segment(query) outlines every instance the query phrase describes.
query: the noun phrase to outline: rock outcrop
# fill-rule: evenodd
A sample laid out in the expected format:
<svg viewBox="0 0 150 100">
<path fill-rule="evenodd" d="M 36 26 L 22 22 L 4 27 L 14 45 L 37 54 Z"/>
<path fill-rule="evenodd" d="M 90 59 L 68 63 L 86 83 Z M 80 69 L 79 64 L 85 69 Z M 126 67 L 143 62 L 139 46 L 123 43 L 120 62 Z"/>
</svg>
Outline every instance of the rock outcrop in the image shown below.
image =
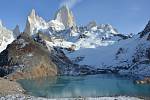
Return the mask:
<svg viewBox="0 0 150 100">
<path fill-rule="evenodd" d="M 142 32 L 139 33 L 141 38 L 148 34 L 147 40 L 150 40 L 150 20 Z"/>
<path fill-rule="evenodd" d="M 13 34 L 14 38 L 17 38 L 20 34 L 19 24 L 18 26 L 17 24 L 13 31 Z"/>
<path fill-rule="evenodd" d="M 75 27 L 76 26 L 73 14 L 70 9 L 66 6 L 62 6 L 58 11 L 56 14 L 55 19 L 56 20 L 62 23 L 63 23 L 63 24 L 67 30 L 67 28 Z"/>
<path fill-rule="evenodd" d="M 47 47 L 42 45 L 42 44 L 35 42 L 28 34 L 24 33 L 22 33 L 12 44 L 8 45 L 7 49 L 3 51 L 0 55 L 0 76 L 4 76 L 8 75 L 7 77 L 12 80 L 20 79 L 25 78 L 32 78 L 48 76 L 54 76 L 58 74 L 58 70 L 56 64 L 52 61 L 50 57 L 50 53 L 47 48 Z"/>
</svg>

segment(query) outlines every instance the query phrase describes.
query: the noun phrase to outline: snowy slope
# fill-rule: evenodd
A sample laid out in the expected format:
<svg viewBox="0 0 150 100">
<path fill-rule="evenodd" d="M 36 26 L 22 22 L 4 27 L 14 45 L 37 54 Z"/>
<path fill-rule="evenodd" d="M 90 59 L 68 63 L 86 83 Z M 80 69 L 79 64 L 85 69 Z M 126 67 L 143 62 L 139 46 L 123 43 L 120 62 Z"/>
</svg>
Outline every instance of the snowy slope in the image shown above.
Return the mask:
<svg viewBox="0 0 150 100">
<path fill-rule="evenodd" d="M 5 48 L 6 50 L 7 45 L 11 43 L 14 39 L 13 32 L 12 31 L 7 29 L 7 28 L 3 26 L 1 20 L 0 22 L 0 52 L 4 50 Z"/>
<path fill-rule="evenodd" d="M 83 65 L 87 65 L 92 66 L 97 68 L 110 69 L 115 69 L 120 71 L 120 73 L 137 74 L 146 76 L 150 76 L 150 59 L 149 55 L 150 51 L 150 41 L 146 39 L 148 37 L 150 33 L 148 33 L 142 38 L 140 38 L 140 34 L 137 35 L 131 38 L 125 40 L 121 40 L 111 45 L 104 46 L 100 46 L 96 48 L 83 48 L 70 53 L 71 52 L 66 52 L 67 56 L 73 61 L 78 64 Z"/>
<path fill-rule="evenodd" d="M 100 46 L 106 46 L 114 44 L 114 43 L 119 41 L 125 38 L 127 38 L 127 36 L 120 34 L 115 30 L 114 29 L 111 25 L 105 24 L 107 25 L 101 24 L 90 28 L 87 26 L 81 27 L 77 27 L 77 31 L 72 30 L 74 29 L 69 29 L 58 32 L 54 32 L 50 30 L 49 31 L 45 31 L 41 30 L 43 33 L 44 34 L 50 34 L 50 36 L 52 39 L 52 41 L 48 41 L 52 43 L 50 44 L 54 46 L 59 46 L 64 48 L 68 48 L 73 46 L 75 50 L 77 50 L 81 48 L 96 48 Z"/>
</svg>

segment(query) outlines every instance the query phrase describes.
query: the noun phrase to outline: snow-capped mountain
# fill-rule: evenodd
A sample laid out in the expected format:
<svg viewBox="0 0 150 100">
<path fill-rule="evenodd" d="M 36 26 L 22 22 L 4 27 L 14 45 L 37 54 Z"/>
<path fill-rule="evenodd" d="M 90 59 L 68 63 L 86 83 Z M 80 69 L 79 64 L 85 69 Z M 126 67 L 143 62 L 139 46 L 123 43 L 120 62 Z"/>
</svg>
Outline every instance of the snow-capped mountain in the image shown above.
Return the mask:
<svg viewBox="0 0 150 100">
<path fill-rule="evenodd" d="M 34 34 L 38 33 L 39 30 L 45 30 L 51 28 L 56 31 L 59 31 L 67 29 L 72 27 L 76 27 L 75 26 L 74 18 L 72 13 L 69 9 L 68 7 L 64 6 L 60 8 L 56 14 L 55 18 L 53 18 L 55 19 L 48 22 L 46 22 L 43 18 L 38 16 L 35 11 L 34 8 L 31 12 L 27 19 L 26 26 L 24 30 L 24 32 L 30 34 L 30 35 L 34 35 Z"/>
<path fill-rule="evenodd" d="M 150 21 L 147 25 L 144 30 L 140 33 L 132 37 L 125 35 L 121 34 L 114 28 L 109 24 L 98 24 L 95 22 L 90 22 L 88 25 L 84 26 L 76 26 L 76 31 L 70 27 L 70 28 L 59 31 L 56 32 L 56 31 L 52 29 L 41 30 L 39 31 L 43 34 L 49 34 L 50 40 L 45 40 L 47 45 L 50 46 L 65 48 L 64 51 L 67 56 L 75 63 L 81 65 L 85 65 L 93 67 L 93 69 L 97 68 L 102 69 L 108 69 L 117 71 L 119 73 L 136 74 L 145 76 L 149 76 L 150 75 L 150 71 L 149 64 L 150 66 L 149 55 L 149 50 L 150 45 L 149 40 L 148 42 L 150 35 L 149 36 L 150 25 Z"/>
<path fill-rule="evenodd" d="M 41 17 L 36 14 L 35 10 L 32 10 L 29 16 L 28 15 L 26 26 L 23 34 L 27 34 L 32 37 L 31 41 L 37 42 L 37 44 L 44 45 L 45 49 L 50 51 L 53 47 L 54 51 L 53 59 L 56 63 L 60 70 L 59 70 L 61 74 L 75 74 L 72 72 L 76 71 L 77 76 L 84 70 L 84 74 L 91 73 L 98 73 L 102 70 L 106 71 L 105 70 L 117 73 L 124 74 L 128 74 L 134 75 L 136 74 L 144 76 L 150 76 L 150 38 L 150 21 L 146 26 L 144 30 L 138 34 L 133 36 L 121 34 L 110 24 L 98 24 L 93 21 L 88 24 L 84 26 L 77 26 L 75 22 L 74 17 L 71 11 L 68 7 L 63 6 L 63 7 L 59 9 L 54 20 L 47 22 Z M 13 40 L 13 33 L 15 38 L 20 34 L 19 25 L 12 31 L 6 29 L 0 23 L 0 32 L 2 44 L 3 50 L 6 48 L 7 44 L 11 43 L 13 41 L 9 41 L 9 43 L 5 43 L 9 40 Z M 68 59 L 70 65 L 66 62 L 61 59 L 56 58 L 62 58 L 61 55 Z M 64 64 L 63 68 L 60 67 Z M 85 69 L 89 71 L 87 73 Z M 59 60 L 61 62 L 56 62 Z M 74 66 L 79 66 L 75 68 Z M 72 66 L 74 67 L 67 67 Z"/>
<path fill-rule="evenodd" d="M 39 17 L 36 13 L 34 9 L 33 8 L 30 14 L 27 19 L 26 26 L 24 32 L 29 34 L 32 35 L 36 34 L 37 33 L 39 29 L 47 29 L 48 27 L 47 22 L 46 24 L 45 20 L 42 19 L 44 18 Z"/>
<path fill-rule="evenodd" d="M 35 12 L 35 10 L 32 10 L 31 14 L 28 16 L 26 26 L 24 32 L 29 34 L 32 36 L 38 33 L 40 33 L 40 35 L 43 35 L 49 36 L 50 39 L 48 39 L 47 43 L 52 45 L 53 46 L 59 46 L 65 48 L 67 48 L 74 47 L 76 50 L 80 48 L 94 48 L 100 46 L 106 46 L 114 43 L 115 42 L 119 41 L 119 40 L 128 38 L 128 37 L 122 34 L 118 33 L 116 29 L 114 28 L 109 24 L 101 24 L 99 25 L 95 23 L 97 22 L 90 22 L 88 25 L 79 27 L 80 26 L 76 26 L 76 25 L 72 11 L 68 8 L 68 7 L 64 6 L 57 11 L 55 19 L 48 22 L 47 22 L 42 18 L 38 16 Z M 45 36 L 41 36 L 43 37 Z"/>
<path fill-rule="evenodd" d="M 0 52 L 4 50 L 5 48 L 6 50 L 7 45 L 11 43 L 14 39 L 13 32 L 12 31 L 7 29 L 7 28 L 3 26 L 2 21 L 0 21 Z"/>
<path fill-rule="evenodd" d="M 150 75 L 150 44 L 149 40 L 150 34 L 150 21 L 146 26 L 144 30 L 140 33 L 139 34 L 134 36 L 134 37 L 123 40 L 121 40 L 112 44 L 113 45 L 102 46 L 95 48 L 86 48 L 77 50 L 71 53 L 66 53 L 69 58 L 76 63 L 80 65 L 86 65 L 93 66 L 93 68 L 107 69 L 116 70 L 120 73 L 123 74 L 127 73 L 128 75 L 131 74 L 135 74 L 139 75 L 148 76 Z"/>
</svg>

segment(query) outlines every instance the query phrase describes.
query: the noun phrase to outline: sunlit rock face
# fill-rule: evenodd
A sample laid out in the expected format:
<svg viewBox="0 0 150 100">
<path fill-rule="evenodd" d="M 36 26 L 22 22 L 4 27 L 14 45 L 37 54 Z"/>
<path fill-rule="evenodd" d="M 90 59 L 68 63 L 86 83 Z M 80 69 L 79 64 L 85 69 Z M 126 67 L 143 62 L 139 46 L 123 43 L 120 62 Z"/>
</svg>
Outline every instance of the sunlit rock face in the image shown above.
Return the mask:
<svg viewBox="0 0 150 100">
<path fill-rule="evenodd" d="M 64 23 L 62 24 L 66 27 L 64 28 L 70 28 L 75 26 L 75 22 L 74 17 L 71 10 L 66 6 L 62 6 L 58 11 L 56 14 L 55 19 L 56 20 L 62 23 Z"/>
<path fill-rule="evenodd" d="M 39 29 L 47 29 L 48 28 L 47 24 L 43 18 L 39 17 L 36 13 L 34 9 L 33 8 L 30 14 L 27 19 L 26 24 L 26 26 L 24 32 L 29 34 L 32 35 L 36 34 L 37 33 Z"/>
</svg>

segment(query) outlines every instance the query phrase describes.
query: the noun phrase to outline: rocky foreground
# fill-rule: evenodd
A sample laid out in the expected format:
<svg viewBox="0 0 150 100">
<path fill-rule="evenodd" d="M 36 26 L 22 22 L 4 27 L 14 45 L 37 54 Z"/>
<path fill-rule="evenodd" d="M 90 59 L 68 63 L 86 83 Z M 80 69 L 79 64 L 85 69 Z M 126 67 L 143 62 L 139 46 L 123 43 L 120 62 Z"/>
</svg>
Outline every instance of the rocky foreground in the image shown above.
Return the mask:
<svg viewBox="0 0 150 100">
<path fill-rule="evenodd" d="M 141 99 L 134 97 L 127 97 L 123 96 L 115 97 L 97 97 L 93 98 L 91 97 L 87 98 L 89 97 L 85 98 L 84 97 L 74 98 L 54 98 L 56 99 L 52 98 L 50 99 L 46 98 L 36 97 L 31 96 L 27 96 L 19 94 L 14 94 L 16 95 L 9 95 L 1 97 L 0 96 L 0 100 L 143 100 L 145 99 Z"/>
<path fill-rule="evenodd" d="M 6 95 L 17 94 L 18 93 L 23 94 L 24 90 L 20 85 L 21 84 L 19 84 L 15 82 L 11 81 L 1 78 L 0 79 L 0 96 Z"/>
</svg>

